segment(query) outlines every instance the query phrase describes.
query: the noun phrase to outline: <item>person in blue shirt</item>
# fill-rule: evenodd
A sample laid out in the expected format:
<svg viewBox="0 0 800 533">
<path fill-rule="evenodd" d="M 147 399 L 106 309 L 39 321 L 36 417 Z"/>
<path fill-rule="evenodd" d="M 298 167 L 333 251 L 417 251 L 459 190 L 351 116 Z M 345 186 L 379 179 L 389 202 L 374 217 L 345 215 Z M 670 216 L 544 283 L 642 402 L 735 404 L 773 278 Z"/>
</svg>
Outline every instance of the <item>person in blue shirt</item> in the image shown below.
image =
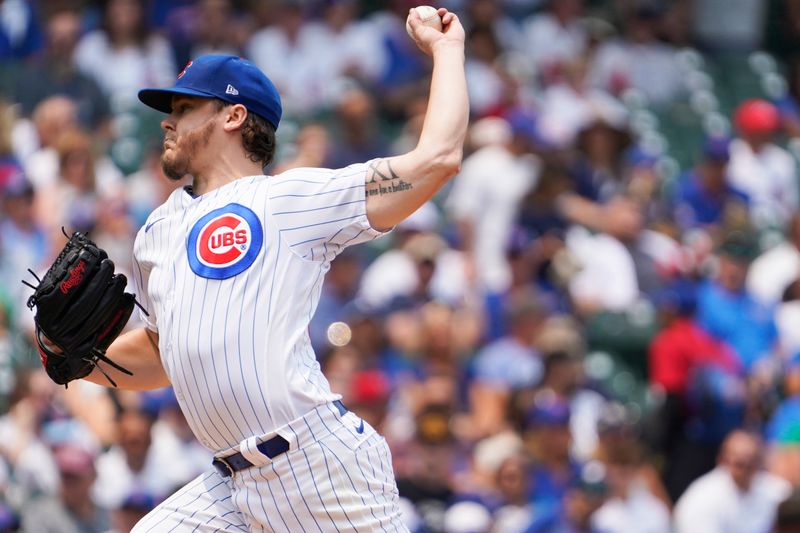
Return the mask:
<svg viewBox="0 0 800 533">
<path fill-rule="evenodd" d="M 528 533 L 608 533 L 607 530 L 598 528 L 593 522 L 593 516 L 606 500 L 609 494 L 605 467 L 597 461 L 591 461 L 581 468 L 563 496 L 562 504 L 557 507 L 537 513 L 524 531 Z"/>
<path fill-rule="evenodd" d="M 529 501 L 533 504 L 536 514 L 547 514 L 560 508 L 569 489 L 574 485 L 580 474 L 581 466 L 572 456 L 570 452 L 572 436 L 569 424 L 571 412 L 568 404 L 545 390 L 536 395 L 526 413 L 522 431 L 523 441 L 527 452 L 532 460 L 532 465 L 529 471 Z"/>
<path fill-rule="evenodd" d="M 745 281 L 750 263 L 759 251 L 753 237 L 741 232 L 733 232 L 725 238 L 718 251 L 718 272 L 714 278 L 706 281 L 700 288 L 698 294 L 698 321 L 702 328 L 717 338 L 728 343 L 734 351 L 749 375 L 757 363 L 771 356 L 777 340 L 777 329 L 774 318 L 774 309 L 757 301 L 746 290 Z"/>
<path fill-rule="evenodd" d="M 675 221 L 683 230 L 720 224 L 731 209 L 746 210 L 749 202 L 748 196 L 730 185 L 727 180 L 726 171 L 729 158 L 729 139 L 722 137 L 709 137 L 704 143 L 701 159 L 694 168 L 679 178 L 679 182 L 674 192 L 672 214 Z"/>
<path fill-rule="evenodd" d="M 772 415 L 765 428 L 765 438 L 770 444 L 785 445 L 795 445 L 800 444 L 800 353 L 796 353 L 785 365 L 783 380 L 783 386 L 785 397 Z"/>
</svg>

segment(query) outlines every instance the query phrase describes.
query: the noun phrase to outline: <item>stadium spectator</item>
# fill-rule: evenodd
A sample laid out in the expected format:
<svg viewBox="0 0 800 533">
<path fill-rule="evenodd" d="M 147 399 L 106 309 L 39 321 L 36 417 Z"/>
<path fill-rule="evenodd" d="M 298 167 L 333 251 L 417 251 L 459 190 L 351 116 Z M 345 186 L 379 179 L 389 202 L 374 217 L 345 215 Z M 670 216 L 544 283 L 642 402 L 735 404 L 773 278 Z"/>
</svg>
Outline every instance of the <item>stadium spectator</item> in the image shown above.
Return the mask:
<svg viewBox="0 0 800 533">
<path fill-rule="evenodd" d="M 335 102 L 334 107 L 337 119 L 337 125 L 332 136 L 331 148 L 328 152 L 324 163 L 327 168 L 340 168 L 358 162 L 371 160 L 389 151 L 388 142 L 382 136 L 379 119 L 377 119 L 375 99 L 369 92 L 362 88 L 353 86 L 349 88 L 343 87 Z"/>
<path fill-rule="evenodd" d="M 572 146 L 578 133 L 591 124 L 598 121 L 618 125 L 624 124 L 627 118 L 627 112 L 622 104 L 615 98 L 604 90 L 590 86 L 587 79 L 588 69 L 587 58 L 578 57 L 562 65 L 563 74 L 560 80 L 546 88 L 542 95 L 541 104 L 542 113 L 538 123 L 542 136 L 552 147 L 564 149 Z"/>
<path fill-rule="evenodd" d="M 85 127 L 104 128 L 109 115 L 109 108 L 107 98 L 94 80 L 78 70 L 71 60 L 81 32 L 81 18 L 77 12 L 61 7 L 50 13 L 46 22 L 46 36 L 45 47 L 41 52 L 24 63 L 18 75 L 13 90 L 13 98 L 22 105 L 22 111 L 26 116 L 30 116 L 38 104 L 50 96 L 59 95 L 67 96 L 76 103 L 78 121 Z"/>
<path fill-rule="evenodd" d="M 371 14 L 367 20 L 380 35 L 382 53 L 384 58 L 383 67 L 376 82 L 376 87 L 381 96 L 380 103 L 383 110 L 392 119 L 406 116 L 405 109 L 408 100 L 419 92 L 427 76 L 426 59 L 418 54 L 413 43 L 408 39 L 405 24 L 408 10 L 416 4 L 409 0 L 391 0 L 385 3 L 385 8 Z"/>
<path fill-rule="evenodd" d="M 588 39 L 585 28 L 580 23 L 584 0 L 564 0 L 562 1 L 547 1 L 545 10 L 530 17 L 523 22 L 523 48 L 533 64 L 541 83 L 546 86 L 561 79 L 566 64 L 582 56 L 586 48 Z"/>
<path fill-rule="evenodd" d="M 595 526 L 595 518 L 597 511 L 601 509 L 608 496 L 608 487 L 605 469 L 601 464 L 593 462 L 580 469 L 564 495 L 560 506 L 535 517 L 531 524 L 525 529 L 525 533 L 558 533 L 564 531 L 579 533 L 600 533 L 602 530 Z"/>
<path fill-rule="evenodd" d="M 620 226 L 612 228 L 617 234 L 598 233 L 593 235 L 582 228 L 574 228 L 567 236 L 566 242 L 567 248 L 574 256 L 581 268 L 569 281 L 569 293 L 578 312 L 586 316 L 600 311 L 619 312 L 632 309 L 638 302 L 651 300 L 665 283 L 665 275 L 680 263 L 680 250 L 678 244 L 666 233 L 644 227 L 645 217 L 645 204 L 625 194 L 613 199 L 601 209 L 628 211 L 619 218 Z"/>
<path fill-rule="evenodd" d="M 87 132 L 75 129 L 63 131 L 57 140 L 55 147 L 58 158 L 58 181 L 48 186 L 43 186 L 37 193 L 37 217 L 41 220 L 52 246 L 59 250 L 62 245 L 62 226 L 85 232 L 95 229 L 102 201 L 113 196 L 114 191 L 120 190 L 122 177 L 121 172 L 105 157 L 96 158 L 94 140 Z"/>
<path fill-rule="evenodd" d="M 730 184 L 748 195 L 751 201 L 750 216 L 752 223 L 759 229 L 782 227 L 789 221 L 792 213 L 800 207 L 800 194 L 798 190 L 795 162 L 787 151 L 774 143 L 774 137 L 779 126 L 779 114 L 777 108 L 766 100 L 752 99 L 744 102 L 737 107 L 734 116 L 734 122 L 739 136 L 731 142 L 728 172 Z"/>
<path fill-rule="evenodd" d="M 800 352 L 800 337 L 794 326 L 800 318 L 800 277 L 789 284 L 784 291 L 781 301 L 776 307 L 775 314 L 775 319 L 778 332 L 779 352 L 789 359 Z"/>
<path fill-rule="evenodd" d="M 147 513 L 154 509 L 158 502 L 158 499 L 152 495 L 145 492 L 134 492 L 127 496 L 119 508 L 115 509 L 112 515 L 112 522 L 113 526 L 112 533 L 127 533 L 131 531 L 138 521 L 142 519 Z"/>
<path fill-rule="evenodd" d="M 49 253 L 48 241 L 44 232 L 34 214 L 33 208 L 35 199 L 35 193 L 32 185 L 17 166 L 9 163 L 0 166 L 0 251 L 0 279 L 24 279 L 28 277 L 27 268 L 43 266 Z M 23 284 L 5 286 L 3 291 L 10 300 L 17 327 L 27 331 L 30 327 L 24 308 L 27 293 L 27 289 Z"/>
<path fill-rule="evenodd" d="M 688 280 L 678 279 L 667 285 L 657 298 L 663 327 L 651 342 L 649 349 L 649 382 L 654 391 L 663 398 L 659 413 L 660 422 L 656 428 L 655 451 L 662 455 L 664 461 L 663 476 L 666 488 L 672 501 L 676 501 L 692 480 L 713 468 L 719 447 L 725 435 L 743 422 L 745 385 L 743 368 L 736 355 L 730 347 L 701 328 L 696 319 L 696 284 Z"/>
<path fill-rule="evenodd" d="M 536 296 L 529 293 L 516 294 L 506 305 L 505 322 L 509 328 L 506 335 L 488 344 L 478 352 L 472 365 L 473 380 L 469 392 L 472 411 L 477 435 L 488 435 L 498 432 L 506 422 L 506 407 L 513 392 L 528 388 L 532 388 L 539 384 L 543 374 L 543 366 L 541 356 L 534 347 L 534 343 L 540 331 L 546 315 L 544 307 L 536 300 Z"/>
<path fill-rule="evenodd" d="M 331 324 L 342 321 L 346 316 L 348 305 L 352 303 L 356 296 L 361 275 L 362 268 L 358 256 L 350 251 L 345 251 L 337 257 L 337 261 L 331 263 L 331 268 L 326 277 L 327 282 L 323 286 L 322 291 L 315 315 L 309 327 L 309 332 L 312 344 L 322 352 L 329 344 L 328 329 Z"/>
<path fill-rule="evenodd" d="M 0 3 L 0 44 L 0 59 L 5 61 L 12 60 L 21 60 L 29 57 L 41 48 L 42 40 L 42 33 L 39 15 L 32 2 L 14 1 Z"/>
<path fill-rule="evenodd" d="M 757 301 L 746 289 L 745 282 L 750 263 L 757 254 L 757 244 L 752 235 L 740 232 L 733 232 L 727 236 L 718 249 L 718 271 L 716 277 L 706 281 L 700 288 L 698 294 L 698 321 L 702 327 L 718 340 L 726 342 L 732 347 L 740 363 L 748 373 L 753 372 L 760 363 L 768 364 L 777 346 L 777 331 L 774 319 L 774 309 Z"/>
<path fill-rule="evenodd" d="M 522 39 L 522 27 L 514 20 L 513 15 L 509 12 L 507 2 L 498 3 L 492 0 L 468 0 L 464 8 L 465 14 L 463 18 L 466 27 L 470 29 L 477 26 L 484 26 L 489 28 L 500 49 L 506 57 L 513 55 L 515 60 L 515 66 L 518 59 L 523 60 L 522 56 L 527 51 L 526 46 Z M 529 62 L 526 56 L 523 61 Z"/>
<path fill-rule="evenodd" d="M 483 25 L 476 25 L 469 32 L 467 36 L 467 57 L 465 65 L 465 71 L 469 95 L 471 112 L 477 116 L 484 116 L 496 113 L 503 108 L 512 93 L 508 74 L 504 72 L 499 60 L 501 51 L 495 36 L 490 27 Z"/>
<path fill-rule="evenodd" d="M 795 211 L 786 225 L 786 239 L 755 258 L 748 273 L 746 286 L 749 292 L 759 301 L 767 305 L 774 305 L 781 301 L 790 284 L 800 277 L 800 211 Z"/>
<path fill-rule="evenodd" d="M 166 178 L 161 167 L 160 155 L 161 149 L 160 144 L 151 143 L 144 151 L 144 156 L 138 171 L 125 178 L 125 191 L 124 195 L 128 201 L 128 211 L 133 221 L 134 226 L 138 228 L 145 224 L 147 218 L 154 208 L 161 204 L 175 188 L 183 185 L 182 181 L 175 182 Z"/>
<path fill-rule="evenodd" d="M 533 464 L 528 472 L 529 478 L 529 499 L 534 506 L 534 516 L 539 515 L 547 516 L 559 510 L 569 489 L 580 477 L 582 465 L 573 459 L 571 452 L 570 411 L 568 405 L 547 390 L 537 395 L 527 409 L 523 423 L 522 434 L 526 452 Z"/>
<path fill-rule="evenodd" d="M 694 168 L 680 177 L 674 194 L 672 216 L 681 229 L 701 228 L 717 234 L 728 220 L 736 216 L 733 209 L 743 213 L 746 220 L 749 201 L 748 196 L 731 185 L 728 180 L 727 169 L 729 158 L 729 142 L 728 138 L 710 137 L 704 141 L 701 159 Z"/>
<path fill-rule="evenodd" d="M 603 43 L 599 46 L 593 58 L 589 76 L 592 85 L 599 87 L 615 95 L 619 95 L 627 89 L 632 88 L 638 90 L 654 107 L 663 107 L 673 102 L 686 92 L 685 80 L 675 60 L 675 51 L 670 45 L 659 41 L 659 27 L 663 19 L 663 9 L 655 3 L 639 3 L 627 21 L 625 39 L 613 39 Z"/>
<path fill-rule="evenodd" d="M 502 293 L 509 287 L 510 274 L 505 255 L 505 247 L 511 237 L 512 227 L 520 203 L 525 194 L 535 186 L 541 162 L 530 151 L 531 139 L 526 131 L 509 126 L 498 130 L 498 138 L 490 144 L 479 149 L 464 160 L 461 171 L 450 192 L 446 204 L 448 212 L 458 225 L 462 247 L 469 256 L 478 290 L 484 294 Z"/>
<path fill-rule="evenodd" d="M 767 452 L 767 467 L 769 471 L 784 478 L 791 483 L 794 488 L 800 486 L 800 433 L 800 355 L 796 354 L 785 363 L 782 384 L 782 399 L 766 423 L 764 436 L 769 448 Z"/>
<path fill-rule="evenodd" d="M 778 506 L 777 515 L 775 526 L 775 533 L 791 533 L 800 527 L 800 490 L 795 489 L 791 495 Z"/>
<path fill-rule="evenodd" d="M 78 68 L 96 81 L 111 101 L 112 112 L 123 110 L 136 101 L 136 92 L 143 86 L 166 86 L 176 77 L 177 70 L 169 43 L 165 39 L 148 28 L 142 4 L 134 0 L 110 0 L 105 7 L 102 27 L 88 33 L 81 38 L 75 50 L 74 61 Z"/>
<path fill-rule="evenodd" d="M 117 509 L 134 489 L 145 491 L 159 498 L 164 498 L 189 479 L 188 465 L 179 450 L 171 450 L 163 446 L 163 442 L 153 441 L 152 429 L 154 422 L 153 415 L 134 408 L 128 408 L 119 413 L 116 421 L 117 443 L 99 457 L 97 463 L 98 477 L 93 489 L 96 500 L 110 509 Z M 170 452 L 177 451 L 177 455 Z"/>
<path fill-rule="evenodd" d="M 606 477 L 609 490 L 607 499 L 594 515 L 593 522 L 599 531 L 625 531 L 631 533 L 671 533 L 670 508 L 654 494 L 650 486 L 652 482 L 651 469 L 646 469 L 642 450 L 634 436 L 622 428 L 605 429 L 617 434 L 603 449 L 602 463 L 606 470 Z"/>
<path fill-rule="evenodd" d="M 46 533 L 104 533 L 110 528 L 110 515 L 108 509 L 98 505 L 92 497 L 91 489 L 97 475 L 95 468 L 96 455 L 74 444 L 67 444 L 59 447 L 53 452 L 59 476 L 59 487 L 55 497 L 44 497 L 30 501 L 25 510 L 21 524 L 25 530 Z"/>
<path fill-rule="evenodd" d="M 242 55 L 242 46 L 246 38 L 246 33 L 241 22 L 235 16 L 231 0 L 202 0 L 197 2 L 194 23 L 190 40 L 192 44 L 189 54 L 190 59 L 208 54 Z"/>
<path fill-rule="evenodd" d="M 756 533 L 769 530 L 775 519 L 778 506 L 790 493 L 791 489 L 786 481 L 762 470 L 763 444 L 760 437 L 737 429 L 726 438 L 721 450 L 717 468 L 693 482 L 678 502 L 675 509 L 675 523 L 676 533 L 687 533 L 699 531 L 721 531 L 741 533 Z"/>
<path fill-rule="evenodd" d="M 38 104 L 32 113 L 30 125 L 23 122 L 18 125 L 19 131 L 18 135 L 22 138 L 15 147 L 15 151 L 19 157 L 26 175 L 32 182 L 36 190 L 51 186 L 58 181 L 59 171 L 59 158 L 56 146 L 59 138 L 64 131 L 78 129 L 76 104 L 66 96 L 56 95 L 47 98 Z"/>
<path fill-rule="evenodd" d="M 361 278 L 358 298 L 367 308 L 380 310 L 389 308 L 390 303 L 398 298 L 403 298 L 411 294 L 419 285 L 418 266 L 407 246 L 411 240 L 420 235 L 425 236 L 417 245 L 419 259 L 436 259 L 428 289 L 436 299 L 454 303 L 464 298 L 468 280 L 468 272 L 465 259 L 462 253 L 445 246 L 441 239 L 429 238 L 440 225 L 439 209 L 432 203 L 427 203 L 398 225 L 393 232 L 392 245 L 367 266 Z"/>
<path fill-rule="evenodd" d="M 260 29 L 253 34 L 246 45 L 246 51 L 249 58 L 272 79 L 282 96 L 282 102 L 287 112 L 301 114 L 319 104 L 322 89 L 314 78 L 314 69 L 312 53 L 307 44 L 307 29 L 304 24 L 307 14 L 307 10 L 302 2 L 275 1 L 275 23 Z"/>
<path fill-rule="evenodd" d="M 311 123 L 303 126 L 298 133 L 294 146 L 294 153 L 287 159 L 281 160 L 279 166 L 275 168 L 275 174 L 280 173 L 293 168 L 304 167 L 321 167 L 326 160 L 331 149 L 332 139 L 324 125 Z"/>
<path fill-rule="evenodd" d="M 369 87 L 378 79 L 384 68 L 385 60 L 381 44 L 381 37 L 372 24 L 358 18 L 360 6 L 356 0 L 327 0 L 320 3 L 321 15 L 318 20 L 312 20 L 307 24 L 309 45 L 314 51 L 314 57 L 318 74 L 318 81 L 329 98 L 335 98 L 337 86 L 343 82 L 345 78 L 351 78 Z M 371 53 L 363 53 L 366 49 Z"/>
<path fill-rule="evenodd" d="M 0 419 L 0 452 L 14 473 L 16 490 L 20 490 L 25 496 L 40 494 L 55 494 L 58 489 L 58 472 L 52 455 L 42 435 L 45 424 L 58 416 L 55 398 L 55 386 L 42 369 L 18 373 L 15 386 L 8 399 L 8 410 Z"/>
</svg>

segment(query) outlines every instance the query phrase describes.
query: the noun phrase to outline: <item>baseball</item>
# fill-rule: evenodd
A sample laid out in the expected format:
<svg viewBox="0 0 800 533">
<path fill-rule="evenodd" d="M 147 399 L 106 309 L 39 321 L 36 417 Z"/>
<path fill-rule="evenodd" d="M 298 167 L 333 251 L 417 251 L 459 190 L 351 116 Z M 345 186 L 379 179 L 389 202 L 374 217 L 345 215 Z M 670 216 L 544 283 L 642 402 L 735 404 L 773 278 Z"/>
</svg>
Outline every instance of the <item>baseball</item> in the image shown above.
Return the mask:
<svg viewBox="0 0 800 533">
<path fill-rule="evenodd" d="M 352 333 L 350 326 L 343 322 L 332 322 L 327 329 L 327 338 L 330 343 L 335 346 L 344 346 L 348 344 L 351 339 Z"/>
<path fill-rule="evenodd" d="M 414 7 L 419 15 L 424 25 L 431 27 L 440 32 L 443 30 L 442 21 L 437 9 L 431 6 L 425 5 Z M 412 29 L 407 19 L 406 26 L 407 33 L 413 38 Z"/>
</svg>

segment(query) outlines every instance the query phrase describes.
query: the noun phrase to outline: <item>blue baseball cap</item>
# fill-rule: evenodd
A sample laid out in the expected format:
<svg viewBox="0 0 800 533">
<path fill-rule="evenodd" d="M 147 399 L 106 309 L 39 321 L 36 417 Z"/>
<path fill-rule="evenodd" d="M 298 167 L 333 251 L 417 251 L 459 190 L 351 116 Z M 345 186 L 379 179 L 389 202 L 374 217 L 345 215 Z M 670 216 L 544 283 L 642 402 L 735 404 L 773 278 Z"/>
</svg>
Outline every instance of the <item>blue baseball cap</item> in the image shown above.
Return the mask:
<svg viewBox="0 0 800 533">
<path fill-rule="evenodd" d="M 524 417 L 524 421 L 527 428 L 568 426 L 571 414 L 569 406 L 565 402 L 554 398 L 545 397 L 541 398 L 537 398 L 531 406 L 527 410 Z"/>
<path fill-rule="evenodd" d="M 189 62 L 179 75 L 173 88 L 146 88 L 139 91 L 138 96 L 141 102 L 150 107 L 165 113 L 172 112 L 172 98 L 175 94 L 219 99 L 235 104 L 242 104 L 250 111 L 266 120 L 277 130 L 282 112 L 280 96 L 275 86 L 263 72 L 250 61 L 236 56 L 212 54 L 201 56 Z"/>
<path fill-rule="evenodd" d="M 703 144 L 703 154 L 706 159 L 719 162 L 727 162 L 730 157 L 729 144 L 730 146 L 730 139 L 726 137 L 713 136 L 706 138 Z"/>
</svg>

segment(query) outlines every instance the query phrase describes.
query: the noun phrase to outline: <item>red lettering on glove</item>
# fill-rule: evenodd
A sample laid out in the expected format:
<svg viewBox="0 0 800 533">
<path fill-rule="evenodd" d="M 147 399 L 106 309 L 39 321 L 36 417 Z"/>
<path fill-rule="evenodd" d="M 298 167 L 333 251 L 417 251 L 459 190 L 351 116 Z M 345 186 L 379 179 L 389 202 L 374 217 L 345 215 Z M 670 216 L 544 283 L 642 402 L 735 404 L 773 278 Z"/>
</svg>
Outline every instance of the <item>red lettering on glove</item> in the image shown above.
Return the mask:
<svg viewBox="0 0 800 533">
<path fill-rule="evenodd" d="M 109 324 L 100 334 L 96 339 L 97 343 L 103 340 L 117 323 L 121 317 L 123 311 L 120 308 L 115 314 Z"/>
<path fill-rule="evenodd" d="M 60 290 L 65 296 L 69 290 L 74 287 L 80 284 L 83 279 L 83 275 L 85 271 L 86 264 L 85 260 L 80 260 L 77 266 L 71 271 L 68 279 L 60 283 Z"/>
<path fill-rule="evenodd" d="M 46 353 L 45 353 L 41 347 L 38 347 L 39 355 L 42 363 L 46 368 L 47 364 L 48 358 Z"/>
</svg>

